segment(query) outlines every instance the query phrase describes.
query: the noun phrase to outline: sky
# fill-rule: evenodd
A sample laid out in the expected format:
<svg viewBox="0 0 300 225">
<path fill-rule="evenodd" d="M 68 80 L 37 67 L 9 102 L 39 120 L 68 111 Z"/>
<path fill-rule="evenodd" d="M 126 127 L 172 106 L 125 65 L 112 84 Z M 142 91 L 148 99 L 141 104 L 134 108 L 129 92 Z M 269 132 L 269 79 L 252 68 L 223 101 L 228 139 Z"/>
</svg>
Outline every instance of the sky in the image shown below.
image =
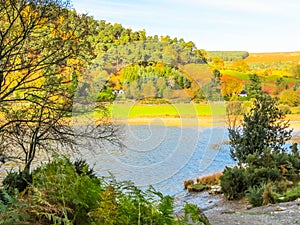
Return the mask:
<svg viewBox="0 0 300 225">
<path fill-rule="evenodd" d="M 71 0 L 72 7 L 79 13 L 86 13 L 99 20 L 104 20 L 111 23 L 120 23 L 125 27 L 134 30 L 145 30 L 148 35 L 168 35 L 172 38 L 182 38 L 186 41 L 193 41 L 198 49 L 204 49 L 208 51 L 217 50 L 241 50 L 248 51 L 252 53 L 261 52 L 279 52 L 300 51 L 300 0 L 138 0 Z"/>
</svg>

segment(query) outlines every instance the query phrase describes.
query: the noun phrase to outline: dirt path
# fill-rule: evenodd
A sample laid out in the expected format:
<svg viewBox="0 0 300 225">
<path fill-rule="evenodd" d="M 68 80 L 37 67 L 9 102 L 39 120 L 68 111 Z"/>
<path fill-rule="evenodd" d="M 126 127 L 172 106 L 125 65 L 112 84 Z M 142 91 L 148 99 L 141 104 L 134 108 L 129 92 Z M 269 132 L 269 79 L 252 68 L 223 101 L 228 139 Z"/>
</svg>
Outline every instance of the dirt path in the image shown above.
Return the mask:
<svg viewBox="0 0 300 225">
<path fill-rule="evenodd" d="M 212 225 L 300 225 L 300 199 L 295 201 L 270 205 L 248 209 L 250 204 L 245 200 L 233 201 L 229 201 L 225 199 L 223 195 L 210 195 L 206 192 L 193 194 L 187 193 L 181 196 L 180 200 L 178 202 L 178 209 L 181 208 L 184 203 L 187 202 L 198 205 L 202 210 L 209 220 Z"/>
<path fill-rule="evenodd" d="M 296 201 L 276 204 L 259 207 L 248 209 L 249 205 L 245 200 L 237 201 L 228 201 L 221 195 L 213 196 L 215 199 L 210 206 L 202 209 L 204 213 L 208 218 L 212 225 L 277 225 L 300 225 L 300 198 Z"/>
</svg>

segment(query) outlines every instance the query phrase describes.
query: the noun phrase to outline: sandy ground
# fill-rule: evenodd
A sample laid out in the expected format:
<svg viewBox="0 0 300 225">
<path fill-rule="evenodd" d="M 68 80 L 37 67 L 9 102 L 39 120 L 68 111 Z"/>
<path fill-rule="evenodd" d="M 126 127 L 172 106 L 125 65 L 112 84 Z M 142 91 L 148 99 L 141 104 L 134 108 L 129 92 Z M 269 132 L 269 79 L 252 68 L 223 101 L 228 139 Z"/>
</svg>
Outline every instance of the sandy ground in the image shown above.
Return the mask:
<svg viewBox="0 0 300 225">
<path fill-rule="evenodd" d="M 113 118 L 113 122 L 116 124 L 142 125 L 151 125 L 174 126 L 180 126 L 184 127 L 195 126 L 209 127 L 216 126 L 226 126 L 226 121 L 224 116 L 202 116 L 200 117 L 192 117 L 194 118 L 184 117 L 179 118 L 173 117 L 164 117 L 160 118 L 146 117 L 139 117 L 117 118 Z M 293 128 L 295 132 L 300 132 L 300 115 L 289 115 L 285 118 L 290 121 L 290 128 Z"/>
<path fill-rule="evenodd" d="M 141 117 L 136 117 L 132 118 L 114 119 L 114 123 L 119 124 L 140 125 L 152 125 L 173 126 L 181 126 L 185 127 L 194 126 L 202 126 L 206 127 L 217 126 L 225 126 L 225 123 L 224 118 L 220 117 L 203 117 L 187 118 L 183 118 L 167 117 L 161 118 Z"/>
</svg>

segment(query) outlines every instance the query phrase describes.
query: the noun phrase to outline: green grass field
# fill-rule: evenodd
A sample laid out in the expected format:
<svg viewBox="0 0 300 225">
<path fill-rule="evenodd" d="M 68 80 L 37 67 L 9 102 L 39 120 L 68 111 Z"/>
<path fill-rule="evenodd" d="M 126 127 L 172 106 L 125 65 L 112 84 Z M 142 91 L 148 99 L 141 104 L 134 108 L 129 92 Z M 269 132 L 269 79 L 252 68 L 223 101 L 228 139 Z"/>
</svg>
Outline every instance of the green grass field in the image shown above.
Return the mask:
<svg viewBox="0 0 300 225">
<path fill-rule="evenodd" d="M 263 80 L 268 81 L 275 81 L 275 83 L 277 79 L 281 77 L 279 76 L 266 76 L 268 77 L 264 77 Z M 299 79 L 293 78 L 282 77 L 285 82 L 299 82 Z"/>
<path fill-rule="evenodd" d="M 231 70 L 221 70 L 219 71 L 223 74 L 226 74 L 240 79 L 244 81 L 249 81 L 249 74 L 242 72 L 235 71 Z M 272 76 L 267 76 L 262 78 L 263 81 L 268 82 L 276 82 L 277 79 L 281 77 L 282 77 L 285 82 L 299 82 L 299 79 L 286 77 L 278 76 L 274 76 L 274 75 Z M 274 84 L 272 85 L 272 83 L 267 83 L 267 85 L 273 86 L 274 86 Z"/>
<path fill-rule="evenodd" d="M 180 104 L 166 105 L 168 104 L 162 105 L 151 105 L 135 104 L 131 105 L 125 104 L 115 104 L 111 106 L 111 116 L 119 118 L 126 117 L 183 117 L 204 116 L 221 115 L 225 115 L 225 104 Z"/>
</svg>

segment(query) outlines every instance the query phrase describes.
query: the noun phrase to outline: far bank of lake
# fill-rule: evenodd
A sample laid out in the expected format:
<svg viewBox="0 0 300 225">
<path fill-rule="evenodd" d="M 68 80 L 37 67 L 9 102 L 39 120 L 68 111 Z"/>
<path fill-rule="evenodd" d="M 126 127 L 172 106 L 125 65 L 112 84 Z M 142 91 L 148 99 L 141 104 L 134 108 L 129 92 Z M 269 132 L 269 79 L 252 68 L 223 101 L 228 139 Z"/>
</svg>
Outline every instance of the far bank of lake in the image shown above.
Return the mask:
<svg viewBox="0 0 300 225">
<path fill-rule="evenodd" d="M 208 128 L 213 127 L 227 127 L 226 120 L 226 115 L 207 115 L 205 116 L 176 116 L 178 117 L 172 116 L 157 117 L 151 116 L 147 116 L 125 117 L 112 117 L 112 119 L 115 124 L 128 125 L 148 125 L 167 126 L 190 127 L 204 127 Z M 286 116 L 286 120 L 290 121 L 290 127 L 295 131 L 300 132 L 300 114 L 290 114 Z M 238 118 L 242 120 L 242 117 Z"/>
</svg>

